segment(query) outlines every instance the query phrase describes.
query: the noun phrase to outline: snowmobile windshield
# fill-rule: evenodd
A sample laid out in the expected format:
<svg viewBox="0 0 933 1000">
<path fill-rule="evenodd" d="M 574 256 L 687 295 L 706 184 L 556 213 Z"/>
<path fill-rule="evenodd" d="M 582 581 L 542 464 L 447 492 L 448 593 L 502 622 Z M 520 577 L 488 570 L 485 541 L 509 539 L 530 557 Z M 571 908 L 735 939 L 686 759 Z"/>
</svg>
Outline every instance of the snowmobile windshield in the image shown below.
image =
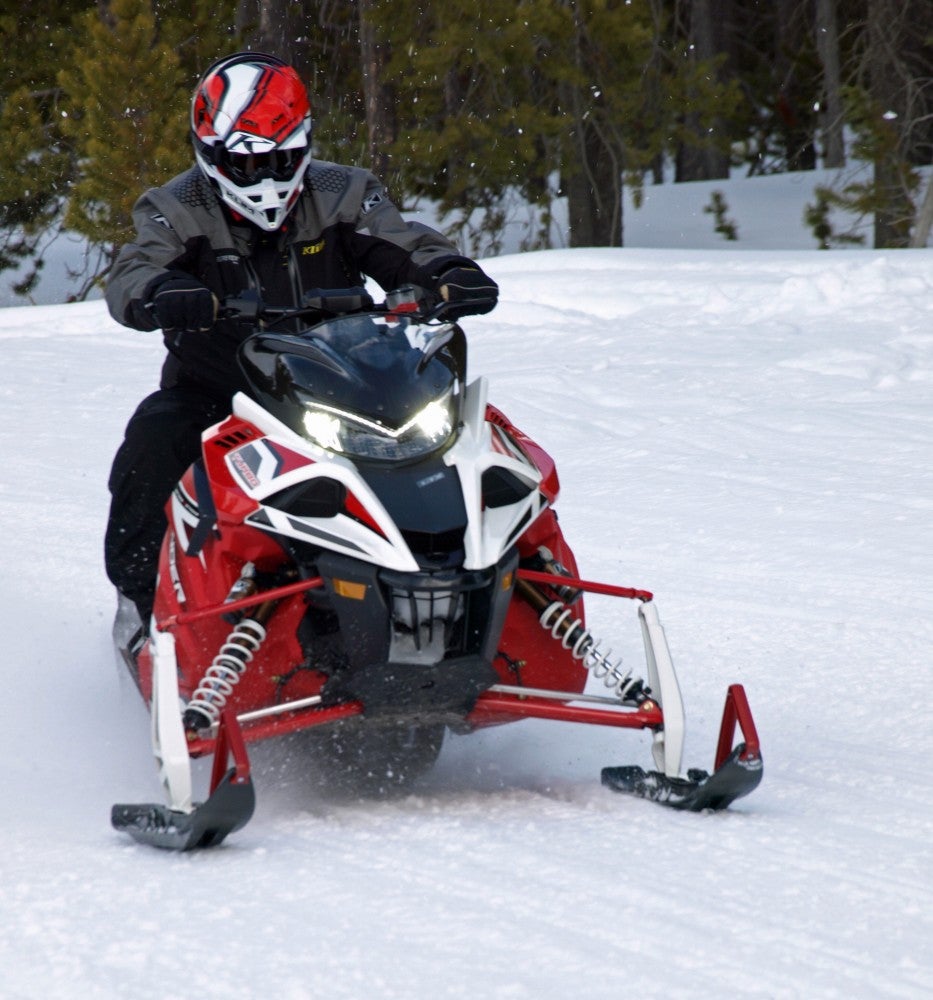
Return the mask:
<svg viewBox="0 0 933 1000">
<path fill-rule="evenodd" d="M 287 426 L 328 451 L 375 462 L 413 461 L 450 445 L 459 427 L 463 348 L 456 345 L 463 333 L 453 324 L 433 326 L 379 314 L 359 314 L 326 321 L 298 334 L 258 333 L 247 340 L 240 349 L 240 362 L 255 399 Z"/>
</svg>

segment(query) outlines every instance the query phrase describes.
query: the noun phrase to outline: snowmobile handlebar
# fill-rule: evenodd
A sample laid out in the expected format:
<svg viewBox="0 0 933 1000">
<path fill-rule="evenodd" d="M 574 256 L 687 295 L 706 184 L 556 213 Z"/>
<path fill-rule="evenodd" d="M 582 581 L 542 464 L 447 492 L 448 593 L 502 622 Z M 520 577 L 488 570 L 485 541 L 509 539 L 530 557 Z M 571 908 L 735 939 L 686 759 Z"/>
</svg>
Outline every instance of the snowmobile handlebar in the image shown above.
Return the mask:
<svg viewBox="0 0 933 1000">
<path fill-rule="evenodd" d="M 363 286 L 333 289 L 314 288 L 305 292 L 298 306 L 281 307 L 266 305 L 256 290 L 245 290 L 236 296 L 225 298 L 218 310 L 218 319 L 232 319 L 267 327 L 291 319 L 308 319 L 321 320 L 354 313 L 377 313 L 405 315 L 421 322 L 441 321 L 454 304 L 442 299 L 435 293 L 421 286 L 406 285 L 387 293 L 385 302 L 377 303 Z"/>
</svg>

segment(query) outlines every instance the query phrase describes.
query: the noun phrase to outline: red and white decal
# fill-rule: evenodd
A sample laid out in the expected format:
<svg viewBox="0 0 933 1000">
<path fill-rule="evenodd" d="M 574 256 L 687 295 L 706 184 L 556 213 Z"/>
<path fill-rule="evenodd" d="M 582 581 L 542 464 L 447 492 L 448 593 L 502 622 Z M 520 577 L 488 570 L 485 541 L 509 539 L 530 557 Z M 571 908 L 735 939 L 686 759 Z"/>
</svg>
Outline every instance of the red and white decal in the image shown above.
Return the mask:
<svg viewBox="0 0 933 1000">
<path fill-rule="evenodd" d="M 231 474 L 250 492 L 258 490 L 277 479 L 299 468 L 314 464 L 313 460 L 267 438 L 263 438 L 248 443 L 228 454 L 226 460 Z"/>
<path fill-rule="evenodd" d="M 504 429 L 494 423 L 490 422 L 491 436 L 490 441 L 493 451 L 516 459 L 527 464 L 531 465 L 525 453 Z"/>
</svg>

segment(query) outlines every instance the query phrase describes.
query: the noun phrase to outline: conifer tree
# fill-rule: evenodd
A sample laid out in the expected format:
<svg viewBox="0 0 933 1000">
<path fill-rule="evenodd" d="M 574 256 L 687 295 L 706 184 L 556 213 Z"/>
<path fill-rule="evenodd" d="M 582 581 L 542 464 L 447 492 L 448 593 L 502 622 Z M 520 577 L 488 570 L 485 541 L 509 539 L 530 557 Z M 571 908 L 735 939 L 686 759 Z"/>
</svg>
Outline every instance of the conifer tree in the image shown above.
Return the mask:
<svg viewBox="0 0 933 1000">
<path fill-rule="evenodd" d="M 150 0 L 112 0 L 103 12 L 89 9 L 78 21 L 78 41 L 72 49 L 73 62 L 59 73 L 59 83 L 68 100 L 64 130 L 72 142 L 78 158 L 78 175 L 71 188 L 64 224 L 110 254 L 133 235 L 132 207 L 143 190 L 163 183 L 193 163 L 187 116 L 192 86 L 205 66 L 232 47 L 232 6 L 221 4 L 195 3 L 186 14 L 157 20 Z M 157 10 L 171 5 L 155 4 Z"/>
<path fill-rule="evenodd" d="M 570 204 L 571 245 L 616 245 L 622 240 L 622 178 L 639 181 L 644 172 L 673 142 L 689 138 L 682 125 L 684 103 L 690 100 L 695 120 L 728 114 L 737 94 L 737 87 L 717 81 L 707 62 L 679 60 L 664 48 L 663 15 L 650 0 L 589 0 L 524 0 L 506 5 L 490 0 L 452 0 L 426 9 L 414 0 L 369 0 L 369 17 L 393 50 L 386 71 L 397 95 L 399 128 L 391 154 L 407 193 L 430 195 L 451 218 L 458 235 L 472 240 L 471 251 L 496 252 L 510 199 L 539 206 L 543 232 L 529 235 L 525 245 L 548 245 L 549 212 L 560 185 Z M 483 231 L 470 230 L 474 217 L 484 219 Z"/>
<path fill-rule="evenodd" d="M 54 130 L 43 110 L 42 99 L 24 86 L 10 94 L 0 111 L 0 129 L 8 141 L 0 145 L 0 271 L 16 266 L 23 260 L 32 259 L 33 264 L 13 287 L 17 294 L 28 295 L 37 281 L 43 265 L 43 255 L 48 243 L 48 232 L 60 215 L 66 194 L 66 182 L 70 169 L 71 159 L 58 140 L 51 137 Z M 34 153 L 32 148 L 47 136 L 47 144 Z"/>
<path fill-rule="evenodd" d="M 821 204 L 843 209 L 848 216 L 856 215 L 856 223 L 846 232 L 830 237 L 831 242 L 865 238 L 855 230 L 864 220 L 872 219 L 874 248 L 924 246 L 933 217 L 933 196 L 920 198 L 921 176 L 918 167 L 929 164 L 933 148 L 930 124 L 933 119 L 933 80 L 929 72 L 933 50 L 933 3 L 929 0 L 873 0 L 862 9 L 863 20 L 852 26 L 857 38 L 849 52 L 846 75 L 849 82 L 842 89 L 847 123 L 853 135 L 850 171 L 837 176 L 832 184 L 817 189 L 818 204 L 807 208 L 814 215 Z M 858 170 L 868 163 L 871 167 L 870 176 Z"/>
<path fill-rule="evenodd" d="M 393 0 L 369 0 L 368 18 L 380 41 L 392 50 L 383 74 L 395 93 L 398 137 L 387 152 L 403 200 L 425 194 L 438 202 L 442 212 L 451 218 L 451 232 L 470 243 L 472 251 L 496 252 L 509 193 L 531 203 L 546 201 L 546 178 L 556 165 L 552 147 L 559 121 L 550 84 L 541 73 L 541 63 L 548 58 L 549 37 L 554 29 L 554 8 L 537 12 L 538 0 L 522 0 L 512 5 L 489 0 L 454 0 L 416 12 L 422 6 L 410 0 L 402 6 Z M 484 219 L 481 229 L 474 229 L 475 217 Z"/>
<path fill-rule="evenodd" d="M 623 238 L 623 179 L 626 174 L 637 183 L 653 157 L 660 152 L 657 129 L 668 120 L 661 107 L 651 106 L 655 88 L 646 84 L 648 74 L 660 69 L 652 57 L 656 36 L 648 4 L 608 0 L 584 5 L 567 0 L 562 5 L 570 14 L 571 28 L 566 37 L 567 70 L 561 74 L 559 91 L 567 141 L 561 163 L 568 201 L 570 246 L 621 245 Z"/>
<path fill-rule="evenodd" d="M 75 260 L 72 272 L 88 280 L 76 296 L 83 297 L 99 274 L 90 273 L 128 236 L 131 205 L 146 186 L 163 181 L 192 162 L 187 133 L 187 103 L 196 79 L 211 61 L 239 47 L 234 25 L 236 0 L 196 0 L 188 4 L 118 0 L 96 3 L 34 0 L 27 15 L 0 12 L 0 41 L 4 50 L 4 73 L 0 78 L 0 127 L 6 140 L 0 147 L 0 271 L 31 259 L 32 267 L 20 280 L 14 290 L 26 296 L 39 278 L 45 250 L 63 229 L 70 227 L 88 239 L 92 253 Z"/>
<path fill-rule="evenodd" d="M 190 149 L 187 138 L 185 77 L 176 52 L 161 40 L 149 0 L 112 0 L 106 20 L 92 9 L 81 19 L 82 43 L 74 48 L 74 64 L 60 73 L 58 81 L 68 96 L 68 116 L 65 130 L 73 142 L 79 157 L 80 175 L 73 187 L 64 224 L 98 244 L 117 244 L 129 239 L 132 233 L 132 206 L 143 188 L 164 182 L 190 162 Z"/>
<path fill-rule="evenodd" d="M 65 203 L 73 162 L 61 132 L 61 94 L 56 83 L 57 67 L 71 40 L 67 28 L 75 8 L 86 5 L 72 2 L 38 0 L 31 4 L 27 19 L 20 12 L 0 11 L 0 45 L 3 51 L 3 72 L 0 76 L 0 182 L 0 271 L 30 262 L 13 289 L 19 294 L 28 296 L 40 275 L 45 253 L 56 232 L 55 223 Z"/>
</svg>

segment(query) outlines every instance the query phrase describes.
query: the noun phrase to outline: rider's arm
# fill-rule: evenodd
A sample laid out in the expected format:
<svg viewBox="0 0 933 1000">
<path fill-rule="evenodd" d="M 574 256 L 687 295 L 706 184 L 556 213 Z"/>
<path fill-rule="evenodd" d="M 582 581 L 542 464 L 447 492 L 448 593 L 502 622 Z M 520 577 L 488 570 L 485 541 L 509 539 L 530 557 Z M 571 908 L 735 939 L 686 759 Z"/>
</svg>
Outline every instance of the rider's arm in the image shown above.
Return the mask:
<svg viewBox="0 0 933 1000">
<path fill-rule="evenodd" d="M 329 204 L 323 199 L 319 202 L 325 214 L 331 214 L 342 221 L 353 220 L 353 228 L 348 240 L 350 252 L 360 269 L 380 284 L 386 291 L 408 284 L 415 284 L 439 292 L 445 273 L 458 268 L 480 269 L 474 261 L 460 253 L 457 247 L 439 232 L 421 223 L 406 221 L 390 198 L 381 182 L 370 171 L 354 168 L 336 168 L 332 165 L 318 164 L 318 170 L 327 169 L 328 180 L 339 170 L 344 170 L 345 185 L 335 201 Z M 495 288 L 494 283 L 487 279 L 487 284 Z"/>
<path fill-rule="evenodd" d="M 150 300 L 153 286 L 177 265 L 177 261 L 184 256 L 184 246 L 175 231 L 154 206 L 149 191 L 138 199 L 133 212 L 136 234 L 136 239 L 122 247 L 108 277 L 105 296 L 109 310 L 114 319 L 123 324 L 141 330 L 155 330 L 159 324 L 146 305 Z"/>
</svg>

